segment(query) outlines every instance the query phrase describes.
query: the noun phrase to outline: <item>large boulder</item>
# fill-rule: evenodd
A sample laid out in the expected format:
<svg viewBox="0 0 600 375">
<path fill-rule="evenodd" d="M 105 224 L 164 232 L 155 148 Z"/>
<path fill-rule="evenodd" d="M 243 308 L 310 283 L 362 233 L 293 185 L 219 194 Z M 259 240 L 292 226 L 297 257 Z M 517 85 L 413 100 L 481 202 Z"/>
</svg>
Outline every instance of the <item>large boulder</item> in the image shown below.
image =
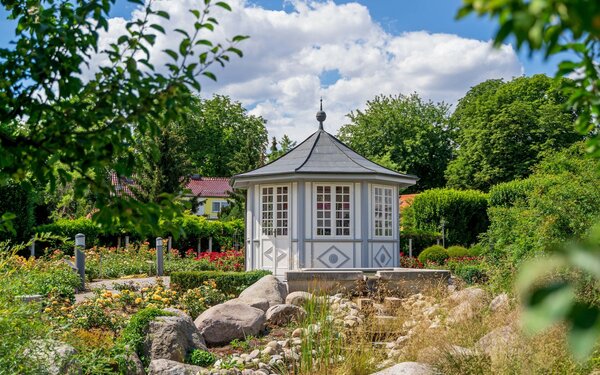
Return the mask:
<svg viewBox="0 0 600 375">
<path fill-rule="evenodd" d="M 74 358 L 77 352 L 72 346 L 62 342 L 50 339 L 39 340 L 33 340 L 28 348 L 24 351 L 24 355 L 30 358 L 34 363 L 39 365 L 46 373 L 51 375 L 74 374 L 82 374 L 81 364 Z"/>
<path fill-rule="evenodd" d="M 483 289 L 474 287 L 470 287 L 465 289 L 454 292 L 448 296 L 448 300 L 453 303 L 467 303 L 471 304 L 475 308 L 480 308 L 484 306 L 487 298 L 487 293 Z"/>
<path fill-rule="evenodd" d="M 301 291 L 294 291 L 296 292 L 289 293 L 285 299 L 285 303 L 302 307 L 304 305 L 310 300 L 314 298 L 313 294 L 307 292 Z"/>
<path fill-rule="evenodd" d="M 210 345 L 219 345 L 226 344 L 235 339 L 243 339 L 249 335 L 257 335 L 264 327 L 266 319 L 264 311 L 250 306 L 243 303 L 224 303 L 210 308 L 203 312 L 194 322 L 196 326 L 206 341 Z"/>
<path fill-rule="evenodd" d="M 490 302 L 489 308 L 492 312 L 501 311 L 506 311 L 510 309 L 510 302 L 508 294 L 504 293 L 502 293 L 498 295 Z"/>
<path fill-rule="evenodd" d="M 177 315 L 171 316 L 164 316 L 158 317 L 149 323 L 149 329 L 144 342 L 144 355 L 153 360 L 158 359 L 165 359 L 180 362 L 184 361 L 187 353 L 195 349 L 201 349 L 206 350 L 206 345 L 202 336 L 190 316 L 179 310 L 169 309 L 167 311 Z"/>
<path fill-rule="evenodd" d="M 519 337 L 519 336 L 514 327 L 507 324 L 507 326 L 498 327 L 482 337 L 476 344 L 475 347 L 482 352 L 489 356 L 493 363 L 510 354 L 517 350 Z"/>
<path fill-rule="evenodd" d="M 259 298 L 263 298 L 269 300 L 269 306 L 272 306 L 285 303 L 285 301 L 287 294 L 287 289 L 286 285 L 273 275 L 266 275 L 243 291 L 238 298 L 241 300 L 251 300 Z"/>
<path fill-rule="evenodd" d="M 157 359 L 151 361 L 148 370 L 148 375 L 196 375 L 206 370 L 203 367 L 191 365 L 165 359 Z"/>
<path fill-rule="evenodd" d="M 266 313 L 266 318 L 267 322 L 273 325 L 278 326 L 284 326 L 289 324 L 293 322 L 299 323 L 306 315 L 306 311 L 301 307 L 295 305 L 289 304 L 279 304 L 281 305 L 276 305 L 269 308 Z"/>
<path fill-rule="evenodd" d="M 433 368 L 427 364 L 416 362 L 403 362 L 393 366 L 372 374 L 370 375 L 430 375 L 434 374 Z"/>
<path fill-rule="evenodd" d="M 240 303 L 248 305 L 252 307 L 260 309 L 266 312 L 269 309 L 270 305 L 268 300 L 264 298 L 252 298 L 254 299 L 248 298 L 244 299 L 238 298 L 234 298 L 224 303 L 227 304 L 233 304 Z"/>
</svg>

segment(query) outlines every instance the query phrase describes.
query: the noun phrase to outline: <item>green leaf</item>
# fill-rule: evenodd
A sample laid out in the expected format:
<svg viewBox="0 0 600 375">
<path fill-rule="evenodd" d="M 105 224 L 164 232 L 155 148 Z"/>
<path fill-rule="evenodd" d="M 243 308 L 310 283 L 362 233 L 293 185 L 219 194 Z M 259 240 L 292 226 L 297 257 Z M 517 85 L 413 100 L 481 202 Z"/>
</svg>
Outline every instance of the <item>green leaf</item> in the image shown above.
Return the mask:
<svg viewBox="0 0 600 375">
<path fill-rule="evenodd" d="M 232 9 L 227 3 L 223 2 L 218 2 L 216 3 L 215 4 L 215 5 L 220 7 L 229 11 L 232 11 Z"/>
<path fill-rule="evenodd" d="M 201 73 L 205 76 L 213 80 L 213 81 L 217 81 L 217 80 L 216 76 L 212 73 L 208 71 L 204 71 L 206 72 Z"/>
<path fill-rule="evenodd" d="M 163 51 L 176 61 L 178 60 L 179 56 L 176 52 L 170 49 L 166 49 Z"/>
<path fill-rule="evenodd" d="M 568 337 L 569 346 L 578 361 L 582 362 L 588 359 L 597 345 L 600 338 L 600 312 L 598 306 L 589 306 L 581 304 L 576 304 L 573 309 L 570 318 L 572 325 Z"/>
</svg>

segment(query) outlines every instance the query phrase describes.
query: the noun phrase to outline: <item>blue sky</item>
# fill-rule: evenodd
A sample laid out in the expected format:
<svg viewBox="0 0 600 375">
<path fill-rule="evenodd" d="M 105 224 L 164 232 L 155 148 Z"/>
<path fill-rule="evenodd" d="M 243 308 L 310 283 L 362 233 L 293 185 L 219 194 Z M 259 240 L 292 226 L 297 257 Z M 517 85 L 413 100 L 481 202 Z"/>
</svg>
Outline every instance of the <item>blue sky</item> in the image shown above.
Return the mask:
<svg viewBox="0 0 600 375">
<path fill-rule="evenodd" d="M 333 133 L 346 121 L 346 113 L 364 107 L 366 101 L 379 94 L 391 95 L 417 93 L 425 98 L 454 105 L 471 87 L 487 79 L 496 78 L 510 79 L 517 76 L 541 73 L 554 75 L 559 59 L 545 61 L 537 54 L 530 58 L 528 51 L 515 51 L 509 44 L 498 50 L 491 49 L 488 43 L 497 27 L 493 21 L 472 16 L 457 22 L 454 17 L 461 4 L 460 0 L 337 0 L 333 2 L 302 0 L 228 0 L 235 10 L 231 13 L 217 15 L 226 34 L 248 34 L 251 38 L 240 46 L 246 56 L 241 60 L 235 60 L 224 69 L 216 71 L 218 83 L 206 82 L 201 95 L 224 94 L 240 101 L 251 113 L 265 118 L 270 133 L 279 137 L 285 133 L 299 141 L 314 129 L 314 114 L 319 97 L 323 96 L 328 116 L 327 125 Z M 187 9 L 202 2 L 195 0 L 172 0 L 155 2 L 172 13 L 170 23 L 162 25 L 169 29 L 189 25 Z M 113 40 L 123 29 L 124 19 L 129 19 L 136 6 L 122 0 L 118 0 L 112 12 L 111 28 L 103 40 Z M 7 12 L 1 10 L 0 45 L 5 47 L 13 35 L 14 23 L 6 20 Z M 176 35 L 170 34 L 156 45 L 156 55 L 160 56 L 165 46 L 174 43 Z M 102 64 L 99 56 L 91 66 Z M 158 66 L 163 61 L 157 58 Z"/>
</svg>

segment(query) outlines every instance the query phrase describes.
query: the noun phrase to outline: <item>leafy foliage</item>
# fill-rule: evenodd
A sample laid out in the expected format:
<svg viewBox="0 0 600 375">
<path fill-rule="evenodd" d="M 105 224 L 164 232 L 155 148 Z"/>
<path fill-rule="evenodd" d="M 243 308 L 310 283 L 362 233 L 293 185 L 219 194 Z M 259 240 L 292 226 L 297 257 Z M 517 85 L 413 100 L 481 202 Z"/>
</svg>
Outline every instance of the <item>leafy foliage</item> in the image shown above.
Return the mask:
<svg viewBox="0 0 600 375">
<path fill-rule="evenodd" d="M 488 80 L 472 88 L 460 101 L 451 118 L 452 127 L 456 129 L 456 140 L 458 147 L 456 158 L 449 163 L 446 175 L 449 187 L 476 189 L 487 191 L 493 185 L 519 178 L 527 177 L 532 171 L 533 166 L 539 162 L 546 152 L 566 147 L 582 138 L 573 130 L 573 123 L 576 118 L 575 112 L 565 107 L 567 96 L 562 92 L 561 87 L 565 80 L 557 81 L 543 75 L 537 75 L 530 77 L 520 77 L 508 82 L 500 80 Z"/>
<path fill-rule="evenodd" d="M 489 222 L 486 211 L 487 207 L 487 194 L 473 190 L 462 191 L 451 189 L 432 189 L 417 195 L 409 208 L 413 211 L 414 227 L 422 230 L 441 231 L 441 225 L 444 221 L 447 243 L 467 245 L 477 242 L 478 235 L 486 230 Z"/>
<path fill-rule="evenodd" d="M 368 102 L 364 111 L 358 110 L 349 114 L 350 123 L 343 126 L 339 132 L 339 138 L 359 153 L 391 169 L 399 172 L 417 175 L 420 179 L 416 186 L 408 189 L 416 191 L 444 186 L 445 182 L 443 173 L 451 156 L 451 147 L 449 139 L 448 116 L 449 107 L 443 103 L 424 102 L 416 93 L 409 96 L 378 96 Z"/>
<path fill-rule="evenodd" d="M 131 317 L 129 323 L 122 332 L 117 345 L 124 346 L 128 346 L 137 353 L 139 357 L 145 365 L 148 365 L 150 360 L 143 355 L 143 348 L 145 337 L 149 328 L 150 322 L 160 316 L 168 316 L 172 314 L 157 308 L 148 307 L 139 311 Z"/>
<path fill-rule="evenodd" d="M 268 141 L 268 137 L 264 119 L 253 115 L 249 115 L 239 102 L 232 101 L 228 96 L 215 95 L 210 99 L 203 100 L 195 97 L 185 110 L 179 124 L 185 132 L 186 145 L 194 170 L 202 175 L 219 177 L 230 176 L 257 168 L 263 164 Z"/>
<path fill-rule="evenodd" d="M 535 333 L 548 329 L 553 324 L 566 321 L 570 323 L 568 341 L 571 350 L 579 360 L 585 360 L 593 351 L 600 337 L 600 309 L 598 305 L 598 296 L 600 292 L 596 284 L 596 300 L 591 300 L 582 299 L 574 281 L 578 279 L 588 278 L 587 283 L 600 279 L 600 256 L 598 252 L 600 248 L 600 227 L 596 227 L 591 236 L 582 241 L 574 242 L 568 245 L 560 245 L 550 257 L 541 258 L 526 263 L 520 273 L 516 284 L 526 308 L 524 314 L 524 323 Z M 571 272 L 571 277 L 565 274 Z"/>
<path fill-rule="evenodd" d="M 568 104 L 571 109 L 578 112 L 579 116 L 575 123 L 576 129 L 583 135 L 593 135 L 588 140 L 589 152 L 600 158 L 600 136 L 598 119 L 600 115 L 600 73 L 598 69 L 597 57 L 600 52 L 600 5 L 597 1 L 577 0 L 549 0 L 527 1 L 505 0 L 495 1 L 463 0 L 464 4 L 456 16 L 461 18 L 473 13 L 482 16 L 487 15 L 498 20 L 499 27 L 494 39 L 495 46 L 499 46 L 509 38 L 515 38 L 518 48 L 526 46 L 531 52 L 541 50 L 546 58 L 566 52 L 575 58 L 561 62 L 556 76 L 570 76 L 574 80 L 562 82 L 565 94 L 568 95 Z"/>
<path fill-rule="evenodd" d="M 438 264 L 443 264 L 449 256 L 446 250 L 442 246 L 436 245 L 427 248 L 419 254 L 418 259 L 421 263 L 425 264 L 431 262 Z"/>
<path fill-rule="evenodd" d="M 228 295 L 238 295 L 241 291 L 254 283 L 264 276 L 271 274 L 269 271 L 259 270 L 242 272 L 199 271 L 201 272 L 176 272 L 171 275 L 171 279 L 172 287 L 177 290 L 182 291 L 199 287 L 210 280 L 213 280 L 216 284 L 216 288 Z"/>
<path fill-rule="evenodd" d="M 577 144 L 568 149 L 553 154 L 544 159 L 528 179 L 498 185 L 490 190 L 490 206 L 489 210 L 490 226 L 485 238 L 492 257 L 508 257 L 515 264 L 526 258 L 571 238 L 580 238 L 586 234 L 600 216 L 600 188 L 598 184 L 600 177 L 600 162 L 586 157 L 583 144 Z"/>
<path fill-rule="evenodd" d="M 108 18 L 114 2 L 102 0 L 88 0 L 79 2 L 59 1 L 6 1 L 2 3 L 16 24 L 14 45 L 0 49 L 0 71 L 4 72 L 0 78 L 0 184 L 4 185 L 11 179 L 17 182 L 31 178 L 54 191 L 56 184 L 72 182 L 75 199 L 93 191 L 99 211 L 94 214 L 94 219 L 104 226 L 113 227 L 128 221 L 140 231 L 158 228 L 159 217 L 171 217 L 182 210 L 166 194 L 151 204 L 143 204 L 127 196 L 115 196 L 113 188 L 105 176 L 110 169 L 120 176 L 132 176 L 137 165 L 137 159 L 131 148 L 136 136 L 153 136 L 160 133 L 162 125 L 181 118 L 181 110 L 192 100 L 191 89 L 200 90 L 199 76 L 215 79 L 215 75 L 207 69 L 214 63 L 224 65 L 233 56 L 243 54 L 236 46 L 246 36 L 234 36 L 226 45 L 213 43 L 206 38 L 219 23 L 210 14 L 212 6 L 231 9 L 226 3 L 205 1 L 190 11 L 196 19 L 191 32 L 181 29 L 174 30 L 181 39 L 170 41 L 179 48 L 163 50 L 167 58 L 166 73 L 152 64 L 154 56 L 150 56 L 150 49 L 165 30 L 157 21 L 169 18 L 169 13 L 155 8 L 155 1 L 130 0 L 140 6 L 139 17 L 126 24 L 126 32 L 120 36 L 105 50 L 99 50 L 99 33 L 108 29 Z M 85 82 L 81 76 L 91 58 L 98 54 L 103 62 Z"/>
<path fill-rule="evenodd" d="M 447 248 L 447 252 L 449 256 L 449 257 L 454 258 L 464 257 L 470 255 L 468 249 L 462 246 L 460 246 L 454 245 L 456 246 L 451 246 Z"/>
<path fill-rule="evenodd" d="M 296 142 L 291 140 L 285 133 L 279 142 L 277 141 L 276 137 L 273 137 L 267 161 L 271 162 L 277 159 L 285 154 L 295 147 L 296 147 Z"/>
<path fill-rule="evenodd" d="M 199 349 L 195 349 L 189 354 L 188 359 L 188 363 L 198 366 L 205 367 L 210 367 L 215 363 L 217 359 L 215 355 L 207 351 Z"/>
</svg>

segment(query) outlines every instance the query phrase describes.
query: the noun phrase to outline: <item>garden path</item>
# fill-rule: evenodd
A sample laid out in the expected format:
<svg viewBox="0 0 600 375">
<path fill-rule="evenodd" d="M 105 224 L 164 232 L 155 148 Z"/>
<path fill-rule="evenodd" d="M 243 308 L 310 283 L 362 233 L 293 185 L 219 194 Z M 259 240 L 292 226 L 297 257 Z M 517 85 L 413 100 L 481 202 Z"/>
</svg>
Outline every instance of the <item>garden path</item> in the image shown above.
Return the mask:
<svg viewBox="0 0 600 375">
<path fill-rule="evenodd" d="M 117 285 L 135 284 L 141 288 L 147 286 L 156 285 L 158 277 L 145 277 L 143 278 L 127 278 L 104 280 L 100 280 L 89 283 L 86 284 L 86 290 L 75 295 L 76 304 L 77 303 L 81 302 L 88 298 L 94 296 L 94 290 L 103 289 L 114 291 L 118 289 Z M 169 288 L 170 282 L 170 276 L 165 276 L 161 278 L 165 287 Z"/>
</svg>

